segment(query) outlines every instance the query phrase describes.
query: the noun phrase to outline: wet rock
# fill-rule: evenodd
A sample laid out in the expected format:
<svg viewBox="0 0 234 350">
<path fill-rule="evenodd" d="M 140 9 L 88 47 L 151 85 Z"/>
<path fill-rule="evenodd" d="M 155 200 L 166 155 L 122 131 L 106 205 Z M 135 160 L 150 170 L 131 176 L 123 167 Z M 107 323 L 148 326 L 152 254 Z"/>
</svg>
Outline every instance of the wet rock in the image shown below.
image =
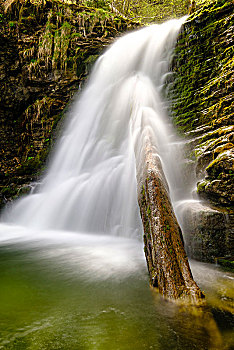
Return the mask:
<svg viewBox="0 0 234 350">
<path fill-rule="evenodd" d="M 211 198 L 215 202 L 223 204 L 229 206 L 233 206 L 234 202 L 234 183 L 233 179 L 234 169 L 234 148 L 223 151 L 205 168 L 207 175 L 204 181 L 198 183 L 198 192 L 201 196 Z M 228 148 L 228 144 L 224 145 Z M 226 148 L 223 147 L 222 150 Z"/>
<path fill-rule="evenodd" d="M 200 261 L 209 262 L 215 262 L 216 257 L 233 256 L 234 237 L 232 229 L 234 224 L 234 217 L 233 213 L 213 207 L 213 208 L 197 200 L 192 201 L 188 201 L 183 204 L 180 209 L 183 219 L 182 224 L 186 250 L 190 257 Z"/>
</svg>

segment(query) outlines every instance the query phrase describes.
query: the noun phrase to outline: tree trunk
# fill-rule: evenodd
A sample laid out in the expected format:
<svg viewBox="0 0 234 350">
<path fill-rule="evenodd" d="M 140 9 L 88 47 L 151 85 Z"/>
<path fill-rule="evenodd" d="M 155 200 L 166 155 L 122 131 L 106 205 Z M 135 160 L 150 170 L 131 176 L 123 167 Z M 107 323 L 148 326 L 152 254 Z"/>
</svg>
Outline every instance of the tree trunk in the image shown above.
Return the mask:
<svg viewBox="0 0 234 350">
<path fill-rule="evenodd" d="M 205 297 L 193 279 L 186 254 L 184 248 L 182 234 L 173 210 L 170 199 L 168 186 L 163 171 L 160 159 L 151 141 L 149 135 L 144 141 L 143 150 L 144 160 L 141 164 L 140 170 L 137 171 L 138 191 L 138 199 L 144 230 L 144 247 L 150 278 L 150 283 L 152 287 L 157 287 L 160 293 L 164 296 L 171 299 L 184 299 L 189 301 L 194 304 L 200 304 Z"/>
</svg>

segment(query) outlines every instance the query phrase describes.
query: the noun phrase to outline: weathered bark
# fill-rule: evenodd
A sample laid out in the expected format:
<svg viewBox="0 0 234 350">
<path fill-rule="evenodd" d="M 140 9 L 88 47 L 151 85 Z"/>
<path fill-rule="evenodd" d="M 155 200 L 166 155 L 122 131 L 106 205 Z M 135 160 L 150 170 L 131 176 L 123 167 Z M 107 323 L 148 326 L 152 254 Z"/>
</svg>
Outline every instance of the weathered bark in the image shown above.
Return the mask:
<svg viewBox="0 0 234 350">
<path fill-rule="evenodd" d="M 186 254 L 184 248 L 182 234 L 173 210 L 170 200 L 168 186 L 162 168 L 161 162 L 155 148 L 151 142 L 150 137 L 144 140 L 143 150 L 144 160 L 141 164 L 141 169 L 137 171 L 138 189 L 138 198 L 142 220 L 144 228 L 144 236 L 145 252 L 150 278 L 150 283 L 152 287 L 157 287 L 162 295 L 171 299 L 187 299 L 193 303 L 197 304 L 201 303 L 204 296 L 199 288 L 193 279 Z"/>
</svg>

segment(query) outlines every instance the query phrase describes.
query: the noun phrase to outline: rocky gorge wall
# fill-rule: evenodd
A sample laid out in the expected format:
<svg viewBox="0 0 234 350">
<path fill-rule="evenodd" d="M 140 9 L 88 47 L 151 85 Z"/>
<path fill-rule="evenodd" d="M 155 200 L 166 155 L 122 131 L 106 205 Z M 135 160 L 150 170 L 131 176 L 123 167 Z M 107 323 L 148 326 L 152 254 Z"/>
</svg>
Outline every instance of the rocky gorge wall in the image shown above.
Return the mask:
<svg viewBox="0 0 234 350">
<path fill-rule="evenodd" d="M 61 119 L 65 107 L 86 78 L 90 67 L 106 46 L 110 44 L 119 33 L 132 29 L 139 25 L 115 13 L 99 8 L 86 7 L 64 0 L 6 0 L 0 2 L 0 40 L 1 44 L 0 57 L 0 149 L 1 153 L 0 172 L 0 207 L 6 202 L 30 190 L 30 184 L 42 172 L 56 126 Z"/>
<path fill-rule="evenodd" d="M 196 185 L 196 192 L 201 202 L 187 203 L 184 209 L 184 219 L 183 226 L 187 250 L 190 256 L 199 260 L 212 262 L 216 259 L 226 262 L 229 266 L 233 266 L 233 223 L 234 183 L 233 178 L 234 172 L 233 157 L 234 153 L 233 96 L 233 6 L 233 0 L 218 0 L 209 5 L 203 7 L 190 16 L 184 25 L 178 41 L 172 66 L 174 73 L 173 78 L 167 86 L 172 118 L 180 134 L 185 140 L 184 154 L 186 161 L 184 165 L 184 173 L 188 185 L 192 186 Z"/>
</svg>

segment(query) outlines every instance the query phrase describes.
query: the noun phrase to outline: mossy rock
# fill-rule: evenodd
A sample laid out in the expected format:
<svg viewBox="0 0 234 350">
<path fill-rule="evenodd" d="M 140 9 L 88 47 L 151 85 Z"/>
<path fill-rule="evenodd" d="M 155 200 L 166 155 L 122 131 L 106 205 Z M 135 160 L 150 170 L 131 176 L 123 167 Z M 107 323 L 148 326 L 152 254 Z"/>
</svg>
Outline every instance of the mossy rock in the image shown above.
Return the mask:
<svg viewBox="0 0 234 350">
<path fill-rule="evenodd" d="M 210 163 L 206 170 L 207 173 L 210 178 L 214 179 L 218 178 L 218 177 L 221 173 L 228 174 L 233 177 L 234 173 L 234 161 L 233 163 L 234 156 L 234 152 L 229 149 L 225 151 L 224 151 L 218 155 L 216 159 Z"/>
<path fill-rule="evenodd" d="M 173 75 L 167 88 L 171 109 L 171 116 L 176 128 L 181 135 L 191 139 L 190 146 L 190 153 L 195 150 L 196 164 L 196 174 L 201 181 L 199 182 L 197 192 L 208 200 L 224 206 L 228 205 L 229 196 L 228 192 L 232 190 L 233 172 L 231 164 L 233 157 L 227 154 L 232 151 L 234 142 L 233 123 L 233 90 L 232 86 L 234 62 L 233 57 L 233 39 L 234 35 L 232 23 L 234 18 L 232 0 L 217 0 L 200 8 L 190 16 L 183 26 L 181 33 L 178 39 L 172 64 Z"/>
<path fill-rule="evenodd" d="M 234 258 L 232 257 L 228 258 L 229 257 L 225 258 L 217 258 L 215 259 L 218 264 L 224 268 L 229 271 L 234 272 Z"/>
</svg>

